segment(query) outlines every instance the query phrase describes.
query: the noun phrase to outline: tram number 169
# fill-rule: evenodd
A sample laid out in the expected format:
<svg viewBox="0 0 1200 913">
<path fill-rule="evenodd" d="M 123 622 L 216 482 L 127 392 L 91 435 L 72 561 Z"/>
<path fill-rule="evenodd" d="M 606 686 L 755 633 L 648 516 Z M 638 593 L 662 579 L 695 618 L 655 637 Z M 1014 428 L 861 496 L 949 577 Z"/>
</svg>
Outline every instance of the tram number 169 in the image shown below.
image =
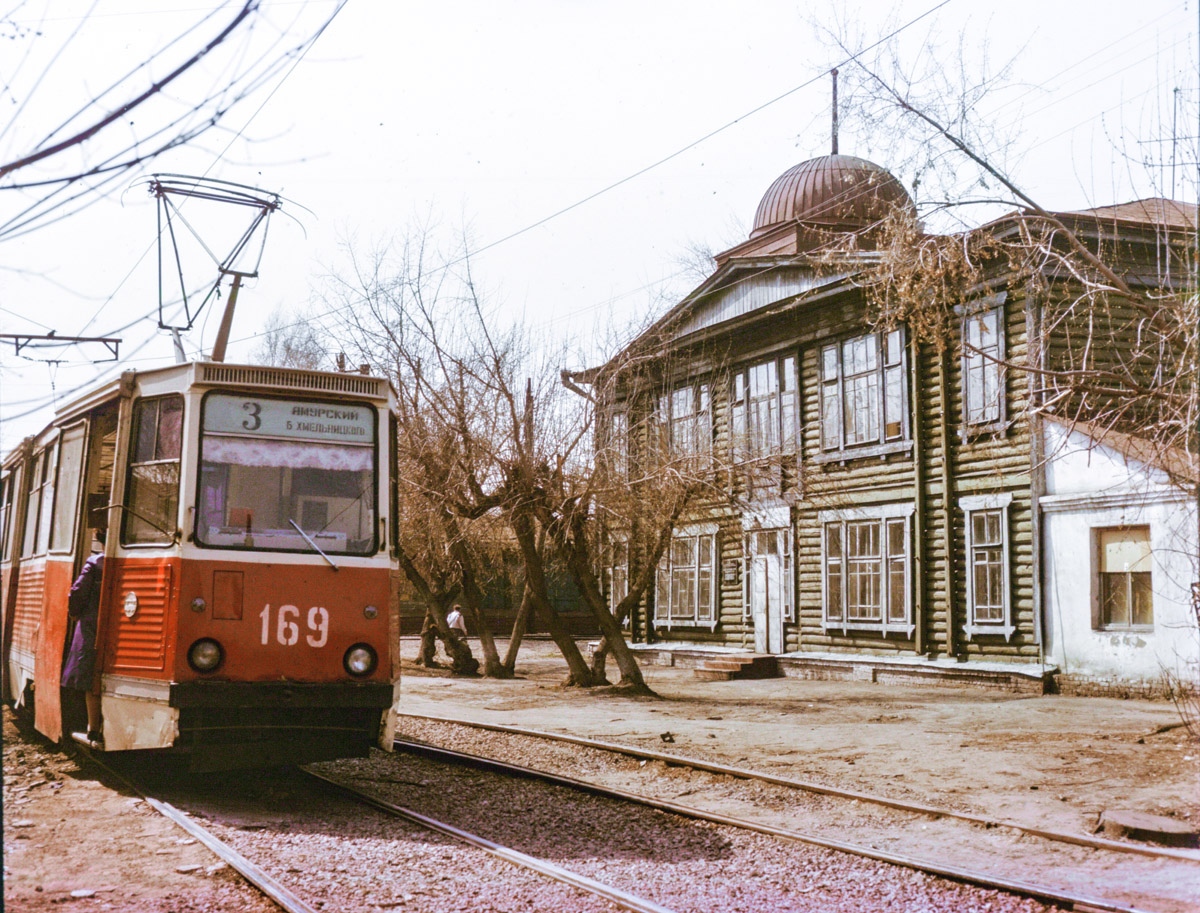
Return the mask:
<svg viewBox="0 0 1200 913">
<path fill-rule="evenodd" d="M 293 605 L 283 605 L 278 608 L 274 628 L 274 638 L 277 643 L 284 646 L 293 646 L 298 643 L 301 632 L 299 622 L 301 610 Z M 305 640 L 310 647 L 317 648 L 323 647 L 327 641 L 329 625 L 329 613 L 324 607 L 314 606 L 308 610 Z M 270 641 L 272 631 L 271 618 L 271 605 L 267 604 L 260 614 L 262 620 L 261 643 L 266 646 Z"/>
</svg>

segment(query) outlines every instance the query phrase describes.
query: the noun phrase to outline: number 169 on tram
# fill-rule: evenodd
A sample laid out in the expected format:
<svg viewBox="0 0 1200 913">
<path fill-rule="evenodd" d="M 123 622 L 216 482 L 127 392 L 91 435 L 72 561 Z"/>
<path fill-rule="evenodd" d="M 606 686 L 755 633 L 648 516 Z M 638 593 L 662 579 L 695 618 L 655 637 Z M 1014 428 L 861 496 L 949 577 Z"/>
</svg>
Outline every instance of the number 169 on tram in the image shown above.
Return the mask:
<svg viewBox="0 0 1200 913">
<path fill-rule="evenodd" d="M 390 751 L 399 689 L 398 618 L 390 597 L 394 531 L 392 394 L 387 380 L 361 375 L 196 362 L 123 376 L 59 409 L 53 423 L 6 457 L 0 477 L 0 552 L 4 698 L 32 718 L 37 730 L 57 741 L 81 726 L 82 692 L 61 687 L 77 622 L 69 613 L 69 590 L 91 552 L 103 549 L 91 691 L 99 697 L 101 746 L 105 752 L 159 752 L 183 756 L 196 771 L 362 756 L 375 744 Z"/>
</svg>

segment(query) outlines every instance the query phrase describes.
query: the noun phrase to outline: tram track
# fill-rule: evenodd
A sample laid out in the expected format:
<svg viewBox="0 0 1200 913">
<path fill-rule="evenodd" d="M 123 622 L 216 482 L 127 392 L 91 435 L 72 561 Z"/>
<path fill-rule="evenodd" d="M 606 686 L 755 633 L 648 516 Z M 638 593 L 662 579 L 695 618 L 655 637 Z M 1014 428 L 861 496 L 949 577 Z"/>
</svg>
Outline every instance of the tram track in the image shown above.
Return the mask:
<svg viewBox="0 0 1200 913">
<path fill-rule="evenodd" d="M 1033 902 L 1002 892 L 911 872 L 871 859 L 853 860 L 824 846 L 789 846 L 776 835 L 749 832 L 732 822 L 703 821 L 621 797 L 590 794 L 527 776 L 462 768 L 459 762 L 383 754 L 364 760 L 318 764 L 319 770 L 253 774 L 204 784 L 189 780 L 164 784 L 159 799 L 146 784 L 131 784 L 147 801 L 209 847 L 291 913 L 389 909 L 479 911 L 503 909 L 630 910 L 639 913 L 682 911 L 891 909 L 1037 911 L 1072 908 L 1141 913 L 1135 906 L 1082 906 L 1046 897 Z M 466 849 L 449 850 L 446 838 L 461 843 Z M 362 812 L 365 805 L 392 818 Z M 491 868 L 479 860 L 486 854 L 496 862 Z M 518 865 L 536 874 L 515 874 Z"/>
<path fill-rule="evenodd" d="M 559 763 L 539 755 L 536 771 L 511 758 L 522 753 L 510 747 L 473 746 L 482 757 L 459 758 L 461 764 L 511 764 L 513 775 L 548 778 L 563 785 L 592 792 L 608 791 L 625 799 L 718 823 L 743 827 L 981 885 L 988 885 L 1078 908 L 1114 910 L 1148 909 L 1177 911 L 1190 910 L 1200 888 L 1199 856 L 1187 851 L 1136 846 L 1100 838 L 1016 825 L 979 816 L 783 778 L 687 757 L 521 728 L 409 714 L 408 719 L 476 729 L 506 737 L 548 741 L 565 746 Z M 793 823 L 802 813 L 781 813 L 780 791 L 816 792 L 823 802 L 840 801 L 843 815 L 862 818 L 865 804 L 872 802 L 903 820 L 890 822 L 876 815 L 867 826 L 858 821 L 846 831 L 822 819 L 819 826 L 804 827 Z M 637 767 L 595 774 L 591 760 L 580 756 L 578 749 L 638 759 Z M 730 801 L 728 783 L 714 784 L 713 778 L 751 784 L 757 796 Z M 696 805 L 674 801 L 682 795 L 719 792 L 721 801 Z M 642 788 L 653 775 L 643 765 L 652 760 L 674 773 Z M 465 740 L 445 731 L 422 741 L 437 742 L 442 748 Z M 590 773 L 587 781 L 563 773 L 562 764 L 570 771 L 586 765 Z M 689 782 L 687 771 L 707 775 L 703 782 Z M 614 787 L 613 780 L 638 787 Z M 415 750 L 428 751 L 434 746 L 424 745 Z M 763 797 L 761 787 L 775 792 Z M 849 840 L 842 831 L 859 836 Z"/>
<path fill-rule="evenodd" d="M 937 819 L 955 819 L 986 828 L 1008 828 L 1033 837 L 1097 849 L 1163 859 L 1173 859 L 1200 863 L 1200 851 L 1154 847 L 1080 834 L 1072 833 L 920 803 L 769 774 L 751 769 L 727 765 L 675 753 L 654 751 L 607 741 L 561 733 L 423 714 L 401 713 L 400 717 L 567 744 L 744 780 L 750 780 L 820 795 L 867 803 Z"/>
<path fill-rule="evenodd" d="M 521 765 L 400 739 L 397 754 L 323 764 L 276 781 L 256 773 L 241 800 L 212 800 L 191 792 L 197 784 L 175 784 L 191 814 L 152 794 L 152 787 L 125 782 L 289 913 L 361 909 L 486 910 L 495 908 L 496 892 L 540 896 L 534 908 L 589 910 L 627 909 L 641 913 L 743 909 L 862 909 L 858 896 L 850 906 L 839 905 L 847 891 L 884 890 L 888 909 L 1066 909 L 1130 913 L 1173 913 L 1182 907 L 1112 897 L 937 862 L 696 807 Z M 399 826 L 364 822 L 362 813 L 323 805 L 331 794 L 401 819 Z M 463 896 L 460 881 L 486 868 L 476 860 L 485 854 L 496 861 L 486 878 L 491 894 Z M 373 883 L 373 901 L 355 895 L 354 885 Z M 915 891 L 928 893 L 910 902 L 895 902 L 889 891 L 907 897 Z M 363 851 L 365 826 L 370 841 L 389 848 Z M 453 840 L 468 848 L 447 853 L 445 840 Z M 701 896 L 685 879 L 705 879 Z M 517 877 L 507 870 L 516 865 L 533 874 Z M 475 775 L 494 778 L 485 784 L 469 782 Z M 409 865 L 396 867 L 399 847 Z M 417 855 L 409 851 L 418 843 L 427 848 Z M 917 876 L 896 876 L 897 867 Z M 582 746 L 566 745 L 578 757 Z M 561 887 L 545 888 L 548 878 Z"/>
</svg>

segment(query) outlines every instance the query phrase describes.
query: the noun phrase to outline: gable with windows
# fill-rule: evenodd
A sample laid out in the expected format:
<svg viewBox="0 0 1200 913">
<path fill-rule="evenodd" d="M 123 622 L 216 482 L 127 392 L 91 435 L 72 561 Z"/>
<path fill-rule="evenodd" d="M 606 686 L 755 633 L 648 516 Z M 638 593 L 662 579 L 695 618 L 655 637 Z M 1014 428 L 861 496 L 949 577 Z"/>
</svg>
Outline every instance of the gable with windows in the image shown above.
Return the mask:
<svg viewBox="0 0 1200 913">
<path fill-rule="evenodd" d="M 821 349 L 820 377 L 821 439 L 826 456 L 870 455 L 907 448 L 910 437 L 908 413 L 907 366 L 904 329 L 899 327 L 890 331 L 875 332 L 824 345 Z"/>
</svg>

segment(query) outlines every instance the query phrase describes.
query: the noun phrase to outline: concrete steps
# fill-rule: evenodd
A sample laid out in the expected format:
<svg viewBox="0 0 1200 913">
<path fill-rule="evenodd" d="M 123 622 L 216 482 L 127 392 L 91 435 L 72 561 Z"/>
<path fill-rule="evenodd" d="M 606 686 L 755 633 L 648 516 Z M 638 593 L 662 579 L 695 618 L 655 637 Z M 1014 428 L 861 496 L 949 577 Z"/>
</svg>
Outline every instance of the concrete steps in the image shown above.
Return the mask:
<svg viewBox="0 0 1200 913">
<path fill-rule="evenodd" d="M 721 681 L 775 678 L 782 676 L 776 657 L 771 655 L 753 654 L 741 654 L 703 660 L 694 670 L 695 677 L 702 681 Z"/>
</svg>

